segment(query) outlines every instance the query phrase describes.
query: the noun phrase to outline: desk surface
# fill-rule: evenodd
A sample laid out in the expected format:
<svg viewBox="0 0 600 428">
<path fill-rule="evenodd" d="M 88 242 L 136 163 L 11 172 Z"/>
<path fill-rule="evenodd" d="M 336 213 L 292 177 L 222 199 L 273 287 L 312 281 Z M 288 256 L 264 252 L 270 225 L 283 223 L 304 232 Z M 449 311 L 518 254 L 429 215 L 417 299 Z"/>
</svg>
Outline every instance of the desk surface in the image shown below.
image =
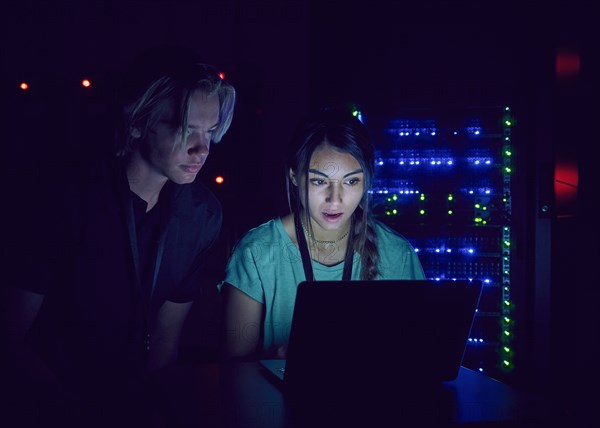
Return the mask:
<svg viewBox="0 0 600 428">
<path fill-rule="evenodd" d="M 258 363 L 233 363 L 183 366 L 160 374 L 154 384 L 160 397 L 161 416 L 167 426 L 196 427 L 200 426 L 280 428 L 285 427 L 346 426 L 350 423 L 374 427 L 388 425 L 391 420 L 395 426 L 461 425 L 480 426 L 541 426 L 551 419 L 556 420 L 549 405 L 498 381 L 466 368 L 461 368 L 455 381 L 445 383 L 437 390 L 424 390 L 417 393 L 414 389 L 398 387 L 394 390 L 382 392 L 368 391 L 361 395 L 350 395 L 341 400 L 336 397 L 306 396 L 299 401 L 288 396 L 267 377 Z"/>
</svg>

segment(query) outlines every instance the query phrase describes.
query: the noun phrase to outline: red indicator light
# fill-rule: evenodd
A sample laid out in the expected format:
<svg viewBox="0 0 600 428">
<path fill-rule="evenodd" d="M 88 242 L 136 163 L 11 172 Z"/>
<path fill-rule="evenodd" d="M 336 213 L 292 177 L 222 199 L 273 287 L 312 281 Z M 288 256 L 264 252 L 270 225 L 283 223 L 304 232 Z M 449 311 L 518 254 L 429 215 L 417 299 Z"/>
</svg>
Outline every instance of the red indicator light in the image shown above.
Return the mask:
<svg viewBox="0 0 600 428">
<path fill-rule="evenodd" d="M 87 79 L 83 79 L 81 82 L 82 86 L 83 86 L 87 88 L 91 86 L 91 82 Z"/>
<path fill-rule="evenodd" d="M 29 86 L 26 82 L 22 82 L 19 86 L 22 90 L 26 90 L 30 87 Z"/>
<path fill-rule="evenodd" d="M 577 77 L 580 72 L 580 56 L 578 52 L 573 52 L 561 51 L 556 54 L 556 74 L 558 78 L 564 78 Z"/>
<path fill-rule="evenodd" d="M 219 72 L 218 75 L 219 76 L 221 80 L 225 80 L 225 74 L 223 72 Z"/>
<path fill-rule="evenodd" d="M 224 182 L 224 178 L 222 176 L 218 176 L 215 178 L 215 182 L 218 184 L 222 184 Z"/>
</svg>

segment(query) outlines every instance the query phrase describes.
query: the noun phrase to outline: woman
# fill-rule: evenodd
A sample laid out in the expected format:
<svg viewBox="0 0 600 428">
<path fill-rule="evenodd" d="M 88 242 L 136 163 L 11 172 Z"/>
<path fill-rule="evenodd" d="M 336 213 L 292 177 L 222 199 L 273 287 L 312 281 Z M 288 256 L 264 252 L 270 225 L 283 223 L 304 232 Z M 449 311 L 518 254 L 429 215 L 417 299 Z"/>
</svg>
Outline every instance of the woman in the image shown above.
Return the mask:
<svg viewBox="0 0 600 428">
<path fill-rule="evenodd" d="M 373 219 L 370 212 L 370 192 L 374 171 L 374 150 L 366 128 L 358 119 L 349 114 L 324 111 L 306 119 L 293 136 L 288 166 L 287 187 L 291 213 L 283 217 L 273 219 L 249 231 L 236 246 L 227 265 L 226 279 L 219 285 L 224 299 L 223 353 L 225 358 L 263 358 L 284 357 L 291 324 L 297 285 L 304 280 L 320 280 L 425 279 L 424 272 L 416 254 L 407 240 L 385 225 Z"/>
</svg>

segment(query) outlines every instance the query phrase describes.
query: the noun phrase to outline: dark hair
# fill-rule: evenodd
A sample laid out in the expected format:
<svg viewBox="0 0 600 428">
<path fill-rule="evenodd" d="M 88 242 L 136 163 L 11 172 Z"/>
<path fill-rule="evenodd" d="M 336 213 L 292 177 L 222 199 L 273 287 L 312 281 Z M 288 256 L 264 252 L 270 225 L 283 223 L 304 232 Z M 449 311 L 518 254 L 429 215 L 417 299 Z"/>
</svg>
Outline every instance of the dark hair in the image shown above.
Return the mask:
<svg viewBox="0 0 600 428">
<path fill-rule="evenodd" d="M 195 92 L 200 91 L 208 95 L 218 94 L 219 100 L 219 124 L 212 137 L 213 142 L 218 143 L 229 128 L 232 120 L 236 97 L 235 89 L 213 65 L 203 63 L 191 52 L 174 49 L 151 49 L 133 65 L 122 83 L 120 90 L 121 117 L 117 132 L 117 155 L 123 157 L 134 151 L 139 141 L 144 139 L 149 131 L 159 119 L 167 102 L 176 107 L 183 144 L 185 145 L 187 133 L 183 132 L 187 127 L 188 113 L 191 100 Z M 135 128 L 139 131 L 139 136 L 133 137 L 131 131 Z"/>
<path fill-rule="evenodd" d="M 378 266 L 379 256 L 373 218 L 370 211 L 371 199 L 370 189 L 373 183 L 374 169 L 374 149 L 371 137 L 365 125 L 351 113 L 343 110 L 333 109 L 323 109 L 307 115 L 293 135 L 288 156 L 286 172 L 292 170 L 297 178 L 305 181 L 304 189 L 306 193 L 303 198 L 299 195 L 300 187 L 293 184 L 288 174 L 286 174 L 286 182 L 289 206 L 293 213 L 304 214 L 305 208 L 302 204 L 302 199 L 308 200 L 308 171 L 312 155 L 319 146 L 326 143 L 338 150 L 350 154 L 358 161 L 364 173 L 364 191 L 361 201 L 352 216 L 353 233 L 352 240 L 355 250 L 361 257 L 361 279 L 374 279 L 379 272 Z M 306 226 L 311 228 L 310 223 Z"/>
</svg>

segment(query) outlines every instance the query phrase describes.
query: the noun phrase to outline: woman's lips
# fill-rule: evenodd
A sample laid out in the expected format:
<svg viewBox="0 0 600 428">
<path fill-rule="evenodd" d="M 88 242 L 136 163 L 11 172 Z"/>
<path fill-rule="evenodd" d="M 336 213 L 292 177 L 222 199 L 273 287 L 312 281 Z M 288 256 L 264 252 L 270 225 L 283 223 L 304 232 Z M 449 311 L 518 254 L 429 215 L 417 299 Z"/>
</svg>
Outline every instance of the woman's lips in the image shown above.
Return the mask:
<svg viewBox="0 0 600 428">
<path fill-rule="evenodd" d="M 323 215 L 326 221 L 331 222 L 336 222 L 340 220 L 343 215 L 343 213 L 331 213 L 323 212 Z"/>
</svg>

